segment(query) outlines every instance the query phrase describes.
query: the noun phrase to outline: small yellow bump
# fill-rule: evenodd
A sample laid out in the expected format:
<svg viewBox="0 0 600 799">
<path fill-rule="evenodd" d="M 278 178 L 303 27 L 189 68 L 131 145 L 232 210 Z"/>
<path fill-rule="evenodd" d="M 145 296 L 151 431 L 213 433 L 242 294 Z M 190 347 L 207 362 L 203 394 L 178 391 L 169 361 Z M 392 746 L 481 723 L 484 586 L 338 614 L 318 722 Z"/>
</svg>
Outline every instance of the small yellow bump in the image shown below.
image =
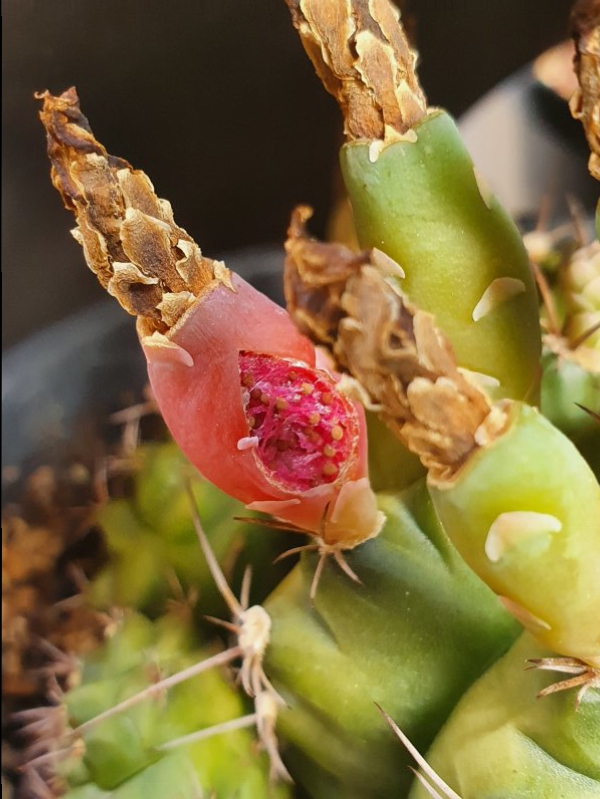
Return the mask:
<svg viewBox="0 0 600 799">
<path fill-rule="evenodd" d="M 321 394 L 321 403 L 325 405 L 329 405 L 331 404 L 333 400 L 333 396 L 331 392 L 325 392 Z"/>
<path fill-rule="evenodd" d="M 309 395 L 313 393 L 314 387 L 313 385 L 307 382 L 304 382 L 301 387 L 301 392 L 305 395 Z"/>
<path fill-rule="evenodd" d="M 285 399 L 281 398 L 277 398 L 276 402 L 275 403 L 275 408 L 280 411 L 285 410 L 287 407 L 287 402 Z"/>
<path fill-rule="evenodd" d="M 319 413 L 318 412 L 314 412 L 309 415 L 308 420 L 309 424 L 314 426 L 318 424 L 321 418 Z"/>
<path fill-rule="evenodd" d="M 328 476 L 332 476 L 336 474 L 338 470 L 335 464 L 329 462 L 324 464 L 322 471 L 323 475 Z"/>
<path fill-rule="evenodd" d="M 327 457 L 331 458 L 335 456 L 336 452 L 336 450 L 330 445 L 328 444 L 324 446 L 323 450 L 323 454 Z"/>
<path fill-rule="evenodd" d="M 242 384 L 246 387 L 250 387 L 255 383 L 254 378 L 252 374 L 248 373 L 243 376 L 242 380 Z"/>
<path fill-rule="evenodd" d="M 270 400 L 269 395 L 263 392 L 260 396 L 260 400 L 262 404 L 267 405 L 270 403 Z"/>
<path fill-rule="evenodd" d="M 344 434 L 344 432 L 341 426 L 337 425 L 336 425 L 332 428 L 331 432 L 331 436 L 334 440 L 338 441 L 342 439 Z"/>
</svg>

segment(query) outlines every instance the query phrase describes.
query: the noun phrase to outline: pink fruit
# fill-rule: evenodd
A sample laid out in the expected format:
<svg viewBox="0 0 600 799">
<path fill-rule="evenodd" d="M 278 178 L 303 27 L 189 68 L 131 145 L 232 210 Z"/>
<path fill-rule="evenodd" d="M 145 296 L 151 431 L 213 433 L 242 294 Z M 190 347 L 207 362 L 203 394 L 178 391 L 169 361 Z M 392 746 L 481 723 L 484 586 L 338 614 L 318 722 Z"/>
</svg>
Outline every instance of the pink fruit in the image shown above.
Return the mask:
<svg viewBox="0 0 600 799">
<path fill-rule="evenodd" d="M 153 391 L 170 431 L 188 458 L 208 480 L 253 509 L 264 511 L 320 537 L 325 545 L 348 549 L 378 532 L 382 522 L 368 480 L 365 420 L 362 408 L 337 390 L 334 375 L 315 366 L 315 348 L 300 335 L 285 312 L 234 274 L 230 286 L 220 281 L 198 299 L 166 336 L 141 336 Z"/>
</svg>

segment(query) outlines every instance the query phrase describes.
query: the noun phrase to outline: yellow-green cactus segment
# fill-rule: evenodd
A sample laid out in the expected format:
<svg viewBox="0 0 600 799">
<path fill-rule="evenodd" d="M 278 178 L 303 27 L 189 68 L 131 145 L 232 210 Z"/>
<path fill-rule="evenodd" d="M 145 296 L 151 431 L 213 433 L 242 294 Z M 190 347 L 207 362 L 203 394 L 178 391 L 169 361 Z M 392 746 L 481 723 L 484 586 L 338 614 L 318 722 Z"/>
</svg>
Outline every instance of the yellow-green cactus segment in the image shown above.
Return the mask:
<svg viewBox="0 0 600 799">
<path fill-rule="evenodd" d="M 506 606 L 540 642 L 563 655 L 579 658 L 600 667 L 600 486 L 586 462 L 570 441 L 535 410 L 516 402 L 510 413 L 510 427 L 493 444 L 478 451 L 449 485 L 430 488 L 432 499 L 444 528 L 468 564 L 503 600 Z"/>
<path fill-rule="evenodd" d="M 524 669 L 526 659 L 532 656 L 541 658 L 552 655 L 525 633 L 502 658 L 472 686 L 458 704 L 426 757 L 430 765 L 462 799 L 599 799 L 600 792 L 600 692 L 590 689 L 577 707 L 573 691 L 563 691 L 537 700 L 536 694 L 555 680 L 551 673 Z M 408 799 L 429 799 L 425 790 L 416 780 Z"/>
<path fill-rule="evenodd" d="M 401 287 L 417 306 L 434 314 L 438 325 L 452 341 L 461 367 L 492 378 L 486 386 L 494 398 L 532 399 L 539 376 L 540 340 L 538 298 L 528 259 L 518 229 L 478 176 L 452 119 L 445 112 L 433 111 L 412 129 L 411 136 L 376 149 L 377 142 L 360 141 L 347 143 L 341 150 L 342 170 L 353 208 L 359 240 L 362 247 L 377 247 L 399 263 L 406 274 Z"/>
</svg>

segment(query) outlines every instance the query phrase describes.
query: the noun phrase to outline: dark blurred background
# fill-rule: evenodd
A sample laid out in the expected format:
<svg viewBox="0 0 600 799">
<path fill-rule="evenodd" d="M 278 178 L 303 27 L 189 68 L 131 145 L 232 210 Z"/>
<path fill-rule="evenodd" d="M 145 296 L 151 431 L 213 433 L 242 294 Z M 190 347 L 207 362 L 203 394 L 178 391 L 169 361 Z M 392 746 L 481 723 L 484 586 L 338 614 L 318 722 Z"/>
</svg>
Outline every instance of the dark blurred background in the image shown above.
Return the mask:
<svg viewBox="0 0 600 799">
<path fill-rule="evenodd" d="M 247 245 L 282 241 L 290 209 L 297 201 L 309 202 L 317 208 L 314 231 L 322 234 L 331 195 L 331 177 L 340 127 L 336 105 L 320 86 L 292 28 L 284 0 L 3 0 L 3 164 L 2 181 L 3 347 L 11 345 L 38 328 L 101 297 L 94 277 L 84 266 L 81 251 L 67 233 L 74 223 L 49 182 L 44 140 L 33 95 L 36 90 L 61 91 L 74 83 L 97 136 L 115 154 L 121 155 L 150 174 L 158 193 L 172 202 L 178 222 L 192 233 L 208 255 Z M 443 105 L 458 116 L 495 84 L 567 34 L 571 0 L 409 0 L 406 11 L 413 22 L 421 58 L 420 75 L 430 103 Z"/>
</svg>

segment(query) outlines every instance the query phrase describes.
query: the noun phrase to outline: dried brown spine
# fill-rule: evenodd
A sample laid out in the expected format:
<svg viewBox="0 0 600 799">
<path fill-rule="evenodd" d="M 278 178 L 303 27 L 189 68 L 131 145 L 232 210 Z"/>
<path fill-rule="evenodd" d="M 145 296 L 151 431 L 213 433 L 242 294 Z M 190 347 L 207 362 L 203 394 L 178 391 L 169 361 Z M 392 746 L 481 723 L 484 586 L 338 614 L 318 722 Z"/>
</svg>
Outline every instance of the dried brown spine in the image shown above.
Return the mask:
<svg viewBox="0 0 600 799">
<path fill-rule="evenodd" d="M 418 309 L 401 293 L 398 281 L 402 271 L 377 250 L 355 253 L 342 245 L 322 243 L 308 237 L 304 226 L 311 213 L 310 209 L 301 206 L 294 212 L 288 233 L 285 285 L 288 308 L 301 330 L 331 351 L 340 369 L 358 380 L 371 404 L 379 408 L 382 418 L 410 450 L 418 454 L 434 482 L 450 479 L 477 448 L 485 444 L 505 427 L 505 414 L 500 406 L 492 406 L 486 395 L 459 370 L 451 344 L 435 325 L 433 316 Z"/>
<path fill-rule="evenodd" d="M 387 0 L 286 0 L 305 49 L 325 87 L 338 101 L 344 117 L 346 134 L 349 140 L 368 139 L 391 139 L 403 135 L 427 113 L 426 101 L 415 73 L 416 54 L 410 47 L 399 20 L 398 10 Z"/>
<path fill-rule="evenodd" d="M 223 264 L 204 257 L 198 246 L 186 231 L 176 225 L 170 204 L 156 196 L 152 183 L 142 171 L 136 170 L 125 160 L 108 154 L 103 145 L 95 139 L 87 120 L 81 111 L 76 90 L 72 88 L 57 97 L 45 92 L 37 96 L 44 101 L 40 117 L 46 129 L 52 181 L 60 193 L 66 208 L 74 212 L 78 225 L 72 234 L 83 247 L 86 261 L 102 285 L 129 313 L 139 317 L 143 334 L 167 333 L 196 299 L 217 282 L 227 281 L 228 275 Z"/>
</svg>

